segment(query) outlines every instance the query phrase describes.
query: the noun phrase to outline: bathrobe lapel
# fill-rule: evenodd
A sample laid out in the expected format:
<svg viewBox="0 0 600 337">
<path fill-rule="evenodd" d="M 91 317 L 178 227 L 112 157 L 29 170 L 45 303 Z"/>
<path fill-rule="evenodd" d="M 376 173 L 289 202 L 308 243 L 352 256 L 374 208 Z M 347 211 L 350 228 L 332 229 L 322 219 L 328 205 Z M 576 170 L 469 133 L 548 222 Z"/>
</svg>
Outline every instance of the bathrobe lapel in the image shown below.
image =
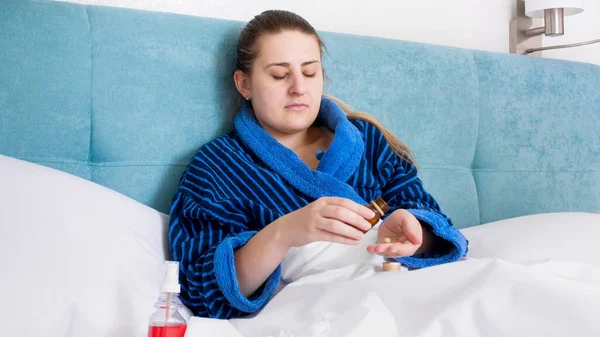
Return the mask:
<svg viewBox="0 0 600 337">
<path fill-rule="evenodd" d="M 315 199 L 326 196 L 344 197 L 361 204 L 367 204 L 346 182 L 356 170 L 365 151 L 364 139 L 361 133 L 347 118 L 342 109 L 329 99 L 322 98 L 318 116 L 318 120 L 335 132 L 333 142 L 322 158 L 316 170 L 312 170 L 292 151 L 281 144 L 262 128 L 256 119 L 250 102 L 246 101 L 235 119 L 234 125 L 241 139 L 267 166 L 300 191 Z"/>
</svg>

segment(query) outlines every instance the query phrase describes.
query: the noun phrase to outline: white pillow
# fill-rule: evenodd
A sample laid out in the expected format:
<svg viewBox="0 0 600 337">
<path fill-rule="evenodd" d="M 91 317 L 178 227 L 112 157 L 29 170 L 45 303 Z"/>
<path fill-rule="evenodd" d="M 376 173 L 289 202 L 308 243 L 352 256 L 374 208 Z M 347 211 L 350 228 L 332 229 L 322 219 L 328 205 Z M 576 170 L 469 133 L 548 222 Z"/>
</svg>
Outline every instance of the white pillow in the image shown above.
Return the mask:
<svg viewBox="0 0 600 337">
<path fill-rule="evenodd" d="M 2 336 L 61 336 L 146 336 L 149 316 L 155 310 L 153 306 L 158 296 L 158 286 L 162 272 L 165 253 L 163 235 L 168 223 L 168 216 L 114 191 L 78 177 L 46 167 L 0 155 L 0 261 L 2 275 L 0 279 Z"/>
<path fill-rule="evenodd" d="M 600 245 L 598 241 L 600 237 L 600 214 L 594 213 L 563 212 L 559 213 L 548 213 L 524 216 L 489 223 L 461 230 L 470 242 L 469 247 L 468 258 L 496 258 L 519 262 L 523 262 L 544 259 L 575 260 L 600 267 Z"/>
</svg>

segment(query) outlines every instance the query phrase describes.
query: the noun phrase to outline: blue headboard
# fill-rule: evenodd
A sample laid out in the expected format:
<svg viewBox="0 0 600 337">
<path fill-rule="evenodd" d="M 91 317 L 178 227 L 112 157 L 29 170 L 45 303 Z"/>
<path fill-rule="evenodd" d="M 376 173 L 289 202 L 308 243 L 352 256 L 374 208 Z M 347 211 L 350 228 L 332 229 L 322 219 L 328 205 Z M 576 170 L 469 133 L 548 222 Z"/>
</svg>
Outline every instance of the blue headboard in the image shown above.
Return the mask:
<svg viewBox="0 0 600 337">
<path fill-rule="evenodd" d="M 166 13 L 55 2 L 8 1 L 0 3 L 0 153 L 64 170 L 113 189 L 166 213 L 180 176 L 192 155 L 201 145 L 230 129 L 239 101 L 233 82 L 236 37 L 244 23 Z M 324 32 L 326 81 L 325 92 L 333 94 L 356 109 L 376 116 L 415 152 L 424 184 L 459 228 L 527 214 L 560 211 L 600 212 L 600 67 L 595 65 L 454 48 L 386 39 Z"/>
</svg>

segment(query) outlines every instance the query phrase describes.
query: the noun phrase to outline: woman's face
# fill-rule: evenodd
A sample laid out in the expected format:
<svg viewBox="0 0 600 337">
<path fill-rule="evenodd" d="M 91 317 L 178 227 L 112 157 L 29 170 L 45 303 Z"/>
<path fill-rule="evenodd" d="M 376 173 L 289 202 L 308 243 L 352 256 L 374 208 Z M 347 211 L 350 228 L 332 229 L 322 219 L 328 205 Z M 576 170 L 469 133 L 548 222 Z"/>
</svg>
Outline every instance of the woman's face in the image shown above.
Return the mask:
<svg viewBox="0 0 600 337">
<path fill-rule="evenodd" d="M 285 31 L 280 33 L 267 35 L 260 37 L 257 42 L 258 54 L 254 62 L 251 74 L 248 80 L 248 87 L 254 112 L 261 126 L 274 136 L 278 134 L 291 134 L 304 131 L 313 123 L 317 116 L 319 110 L 323 88 L 323 78 L 320 47 L 316 37 L 297 31 Z"/>
</svg>

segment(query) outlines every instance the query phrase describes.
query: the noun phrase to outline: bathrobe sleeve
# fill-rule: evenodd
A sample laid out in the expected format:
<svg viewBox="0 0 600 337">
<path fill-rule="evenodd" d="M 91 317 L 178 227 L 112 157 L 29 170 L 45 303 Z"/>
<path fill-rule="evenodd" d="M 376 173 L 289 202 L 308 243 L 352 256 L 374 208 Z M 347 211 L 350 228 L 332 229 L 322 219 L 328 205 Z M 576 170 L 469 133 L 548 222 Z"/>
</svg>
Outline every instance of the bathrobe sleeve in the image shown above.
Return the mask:
<svg viewBox="0 0 600 337">
<path fill-rule="evenodd" d="M 217 195 L 218 187 L 214 186 L 213 177 L 198 170 L 194 170 L 192 164 L 181 179 L 179 188 L 174 197 L 170 213 L 169 240 L 173 259 L 180 263 L 181 301 L 197 316 L 225 319 L 244 316 L 259 310 L 265 305 L 274 292 L 280 278 L 281 271 L 279 266 L 258 290 L 249 299 L 241 293 L 237 279 L 234 261 L 234 250 L 242 246 L 256 234 L 256 230 L 251 230 L 248 225 L 251 220 L 248 215 L 240 211 L 243 200 L 229 199 L 220 199 Z"/>
<path fill-rule="evenodd" d="M 369 125 L 372 129 L 373 138 L 379 151 L 377 158 L 379 158 L 377 166 L 385 183 L 382 189 L 382 196 L 388 203 L 390 207 L 388 214 L 398 209 L 405 209 L 416 217 L 421 223 L 424 228 L 429 230 L 436 236 L 442 239 L 433 252 L 425 254 L 416 254 L 409 257 L 397 258 L 398 261 L 410 268 L 421 268 L 459 260 L 466 255 L 468 248 L 468 241 L 459 230 L 454 227 L 450 218 L 443 213 L 435 199 L 425 190 L 414 166 L 396 155 L 378 130 Z"/>
</svg>

